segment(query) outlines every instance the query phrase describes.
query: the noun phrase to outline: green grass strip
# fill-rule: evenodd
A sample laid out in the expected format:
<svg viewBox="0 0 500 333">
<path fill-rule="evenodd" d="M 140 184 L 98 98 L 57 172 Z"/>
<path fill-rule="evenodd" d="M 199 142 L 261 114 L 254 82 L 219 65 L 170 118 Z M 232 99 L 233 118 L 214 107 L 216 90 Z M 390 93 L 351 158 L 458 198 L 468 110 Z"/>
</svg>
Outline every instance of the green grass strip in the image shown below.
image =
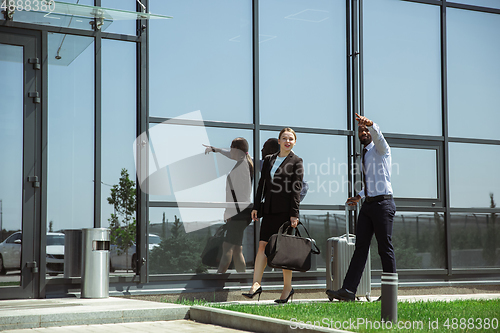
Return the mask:
<svg viewBox="0 0 500 333">
<path fill-rule="evenodd" d="M 202 305 L 290 321 L 290 326 L 300 332 L 300 328 L 310 327 L 334 328 L 357 332 L 500 332 L 500 300 L 460 300 L 447 302 L 441 301 L 398 302 L 398 323 L 387 323 L 381 321 L 381 302 L 336 302 L 314 303 L 290 303 L 283 305 L 230 305 L 207 303 Z"/>
</svg>

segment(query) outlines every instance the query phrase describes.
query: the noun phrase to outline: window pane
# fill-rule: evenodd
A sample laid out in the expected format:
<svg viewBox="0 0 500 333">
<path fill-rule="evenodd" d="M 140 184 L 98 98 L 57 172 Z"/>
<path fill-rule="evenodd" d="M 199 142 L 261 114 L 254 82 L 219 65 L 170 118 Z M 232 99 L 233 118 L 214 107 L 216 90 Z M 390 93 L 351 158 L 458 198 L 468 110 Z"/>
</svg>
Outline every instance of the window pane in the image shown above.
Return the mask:
<svg viewBox="0 0 500 333">
<path fill-rule="evenodd" d="M 500 228 L 498 224 L 499 218 L 498 214 L 472 214 L 474 213 L 460 214 L 456 213 L 451 215 L 451 226 L 452 266 L 454 269 L 467 268 L 492 267 L 500 267 Z"/>
<path fill-rule="evenodd" d="M 347 138 L 343 136 L 316 134 L 297 133 L 297 143 L 293 149 L 294 153 L 303 159 L 304 171 L 304 179 L 307 183 L 309 187 L 307 194 L 301 203 L 308 204 L 320 204 L 343 205 L 348 197 L 348 176 L 347 153 Z M 268 138 L 278 138 L 279 131 L 274 132 L 268 131 L 261 131 L 260 141 L 263 145 Z"/>
<path fill-rule="evenodd" d="M 500 0 L 446 0 L 449 2 L 459 3 L 464 4 L 480 6 L 500 9 Z"/>
<path fill-rule="evenodd" d="M 2 107 L 0 113 L 0 142 L 4 143 L 0 148 L 0 195 L 0 242 L 7 241 L 1 245 L 2 262 L 0 266 L 1 273 L 0 286 L 19 285 L 23 274 L 19 274 L 22 248 L 20 244 L 13 243 L 15 237 L 21 239 L 23 226 L 23 182 L 23 157 L 24 147 L 23 142 L 24 116 L 24 91 L 25 87 L 24 76 L 23 46 L 0 44 L 0 70 L 4 79 L 0 81 L 0 100 L 2 100 Z M 16 269 L 15 275 L 5 276 L 5 268 Z M 10 239 L 6 240 L 10 235 Z"/>
<path fill-rule="evenodd" d="M 436 150 L 428 149 L 422 149 L 402 148 L 392 147 L 392 169 L 391 182 L 395 197 L 400 198 L 437 198 L 437 154 Z"/>
<path fill-rule="evenodd" d="M 500 139 L 500 134 L 494 121 L 484 121 L 497 117 L 499 113 L 500 95 L 500 63 L 497 58 L 490 55 L 500 54 L 500 15 L 453 9 L 447 9 L 447 42 L 448 92 L 449 136 L 491 139 Z"/>
<path fill-rule="evenodd" d="M 122 34 L 135 35 L 137 34 L 137 20 L 115 20 L 108 26 L 103 26 L 106 28 L 103 31 Z M 106 8 L 121 10 L 136 12 L 137 0 L 101 0 L 101 7 Z"/>
<path fill-rule="evenodd" d="M 306 227 L 312 239 L 314 239 L 321 253 L 318 255 L 311 254 L 312 262 L 311 271 L 318 270 L 324 270 L 326 267 L 326 262 L 330 262 L 328 257 L 331 251 L 327 250 L 326 247 L 327 239 L 331 237 L 338 237 L 345 234 L 345 211 L 337 211 L 301 210 L 299 219 Z M 303 237 L 307 237 L 302 231 L 301 226 L 299 230 Z"/>
<path fill-rule="evenodd" d="M 175 18 L 171 20 L 150 20 L 150 50 L 149 57 L 150 65 L 149 80 L 150 115 L 160 117 L 175 117 L 200 109 L 205 120 L 252 123 L 253 104 L 252 95 L 253 87 L 251 39 L 252 26 L 251 1 L 222 0 L 217 2 L 189 0 L 179 1 L 152 0 L 149 5 L 153 13 L 167 13 Z"/>
<path fill-rule="evenodd" d="M 498 197 L 500 194 L 500 175 L 497 171 L 500 164 L 500 146 L 496 145 L 464 144 L 465 143 L 449 143 L 450 187 L 450 199 L 451 207 L 481 207 L 485 208 L 490 207 L 490 192 Z"/>
<path fill-rule="evenodd" d="M 346 36 L 346 16 L 345 1 L 315 1 L 312 7 L 310 1 L 287 2 L 275 0 L 259 1 L 259 80 L 260 122 L 264 124 L 287 125 L 294 126 L 345 129 L 347 125 Z"/>
<path fill-rule="evenodd" d="M 23 57 L 23 47 L 19 46 L 0 44 L 0 70 L 9 80 L 0 80 L 0 98 L 3 102 L 2 110 L 0 112 L 0 142 L 6 143 L 0 149 L 0 167 L 1 171 L 0 176 L 0 242 L 6 239 L 9 235 L 15 231 L 21 230 L 22 224 L 23 180 L 23 122 L 24 118 L 23 111 L 23 97 L 24 85 L 23 78 L 24 74 Z"/>
<path fill-rule="evenodd" d="M 443 213 L 397 212 L 394 218 L 392 243 L 395 251 L 396 263 L 397 269 L 422 269 L 445 268 L 445 230 Z M 371 264 L 372 269 L 383 269 L 378 251 L 376 238 L 373 237 L 371 248 Z"/>
<path fill-rule="evenodd" d="M 135 187 L 135 167 L 132 147 L 134 142 L 136 130 L 136 97 L 137 93 L 136 80 L 136 43 L 131 43 L 103 39 L 102 44 L 102 152 L 102 162 L 101 175 L 102 179 L 101 190 L 101 224 L 108 227 L 110 215 L 114 213 L 113 206 L 108 203 L 111 186 L 119 184 L 122 168 L 127 171 Z"/>
<path fill-rule="evenodd" d="M 229 150 L 233 139 L 240 137 L 245 138 L 249 145 L 249 153 L 251 157 L 253 149 L 252 131 L 247 130 L 214 128 L 198 126 L 173 125 L 167 123 L 152 126 L 149 131 L 149 142 L 151 152 L 149 162 L 149 189 L 150 201 L 190 202 L 214 202 L 222 204 L 226 202 L 226 181 L 227 175 L 235 165 L 236 161 L 219 153 L 212 153 L 206 154 L 204 145 L 208 145 Z"/>
<path fill-rule="evenodd" d="M 94 218 L 93 214 L 94 210 L 94 47 L 93 38 L 49 33 L 48 44 L 49 60 L 48 139 L 48 147 L 47 222 L 52 225 L 53 231 L 93 227 Z M 61 45 L 63 40 L 63 46 L 60 53 L 61 59 L 56 59 L 52 55 L 56 54 Z"/>
<path fill-rule="evenodd" d="M 440 7 L 397 0 L 372 0 L 364 2 L 363 54 L 364 106 L 367 117 L 377 122 L 385 132 L 410 134 L 442 135 L 441 97 L 440 32 Z M 412 119 L 411 125 L 408 124 L 408 119 Z"/>
<path fill-rule="evenodd" d="M 200 208 L 192 208 L 185 214 L 176 208 L 149 208 L 150 223 L 149 227 L 150 239 L 149 274 L 200 273 L 216 273 L 217 267 L 206 266 L 201 263 L 201 254 L 208 240 L 224 222 L 223 217 L 224 209 Z M 253 221 L 244 231 L 242 240 L 243 254 L 246 263 L 247 271 L 252 269 L 254 264 L 254 226 Z M 161 237 L 161 243 L 151 249 L 151 234 Z M 203 228 L 193 230 L 193 225 L 203 220 Z M 213 220 L 205 224 L 205 216 L 213 216 Z M 227 272 L 235 273 L 233 263 Z M 185 220 L 183 216 L 189 217 Z"/>
</svg>

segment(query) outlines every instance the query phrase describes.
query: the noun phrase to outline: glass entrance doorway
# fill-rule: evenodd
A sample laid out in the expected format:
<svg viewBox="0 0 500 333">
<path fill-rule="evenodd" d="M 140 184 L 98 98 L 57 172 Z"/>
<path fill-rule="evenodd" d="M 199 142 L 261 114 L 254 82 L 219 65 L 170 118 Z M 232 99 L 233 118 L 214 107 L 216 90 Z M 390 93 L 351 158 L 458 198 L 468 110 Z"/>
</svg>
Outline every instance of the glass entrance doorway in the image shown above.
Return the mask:
<svg viewBox="0 0 500 333">
<path fill-rule="evenodd" d="M 37 38 L 23 35 L 11 34 L 0 31 L 0 99 L 2 103 L 0 110 L 0 186 L 0 299 L 25 298 L 36 297 L 39 280 L 39 261 L 34 250 L 40 245 L 34 240 L 39 239 L 35 221 L 40 213 L 39 206 L 40 172 L 36 160 L 36 149 L 38 121 L 40 110 L 40 62 L 37 56 Z"/>
</svg>

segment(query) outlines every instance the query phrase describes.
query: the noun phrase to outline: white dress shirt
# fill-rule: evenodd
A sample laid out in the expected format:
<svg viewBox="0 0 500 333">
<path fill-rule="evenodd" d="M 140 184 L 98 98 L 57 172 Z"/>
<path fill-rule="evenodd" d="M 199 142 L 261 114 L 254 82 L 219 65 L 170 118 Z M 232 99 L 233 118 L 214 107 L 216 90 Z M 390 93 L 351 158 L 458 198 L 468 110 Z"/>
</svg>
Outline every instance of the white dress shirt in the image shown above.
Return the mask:
<svg viewBox="0 0 500 333">
<path fill-rule="evenodd" d="M 274 178 L 274 176 L 277 170 L 281 165 L 286 158 L 287 156 L 282 157 L 278 156 L 277 156 L 272 167 L 271 172 L 270 170 L 271 178 Z"/>
<path fill-rule="evenodd" d="M 379 127 L 375 122 L 372 126 L 367 127 L 372 137 L 372 142 L 365 147 L 367 151 L 365 155 L 362 167 L 364 167 L 364 172 L 366 179 L 366 188 L 359 192 L 359 194 L 363 199 L 366 195 L 371 197 L 381 195 L 392 195 L 393 193 L 391 182 L 392 163 L 390 147 L 386 141 Z"/>
</svg>

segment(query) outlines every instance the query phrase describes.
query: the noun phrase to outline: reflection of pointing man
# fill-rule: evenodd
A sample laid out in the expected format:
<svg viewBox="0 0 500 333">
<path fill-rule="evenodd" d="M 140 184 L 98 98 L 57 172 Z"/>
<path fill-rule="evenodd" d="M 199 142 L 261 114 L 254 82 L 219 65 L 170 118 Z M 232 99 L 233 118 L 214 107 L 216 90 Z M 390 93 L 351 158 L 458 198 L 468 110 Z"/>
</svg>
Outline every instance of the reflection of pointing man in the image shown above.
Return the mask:
<svg viewBox="0 0 500 333">
<path fill-rule="evenodd" d="M 350 265 L 344 280 L 342 288 L 336 291 L 328 290 L 326 292 L 331 301 L 334 297 L 340 300 L 353 301 L 365 266 L 373 234 L 375 234 L 378 244 L 378 252 L 381 257 L 383 272 L 390 273 L 396 273 L 396 265 L 394 251 L 392 243 L 393 219 L 396 211 L 391 183 L 391 150 L 377 124 L 365 117 L 356 114 L 358 123 L 358 135 L 360 142 L 364 145 L 362 161 L 363 179 L 363 189 L 357 196 L 349 198 L 346 203 L 352 206 L 357 204 L 361 198 L 365 198 L 364 202 L 359 213 L 356 234 L 355 251 L 351 260 Z"/>
</svg>

